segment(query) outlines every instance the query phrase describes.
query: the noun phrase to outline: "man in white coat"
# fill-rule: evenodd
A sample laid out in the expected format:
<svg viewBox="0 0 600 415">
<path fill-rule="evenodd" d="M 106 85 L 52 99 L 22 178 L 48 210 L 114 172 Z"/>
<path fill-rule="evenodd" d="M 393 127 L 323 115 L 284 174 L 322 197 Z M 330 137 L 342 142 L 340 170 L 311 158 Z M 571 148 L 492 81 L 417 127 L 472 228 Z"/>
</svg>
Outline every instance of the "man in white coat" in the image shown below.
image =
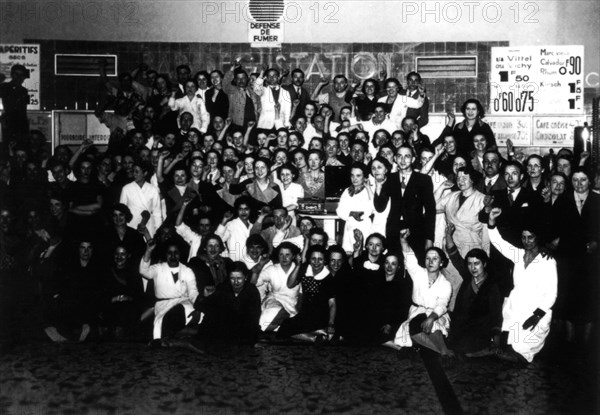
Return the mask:
<svg viewBox="0 0 600 415">
<path fill-rule="evenodd" d="M 155 313 L 153 332 L 153 339 L 163 339 L 163 322 L 168 314 L 170 324 L 165 324 L 164 328 L 168 330 L 170 334 L 175 334 L 191 321 L 190 315 L 194 310 L 194 303 L 198 295 L 198 291 L 194 273 L 191 269 L 180 263 L 180 250 L 176 243 L 168 244 L 166 251 L 166 262 L 150 265 L 151 256 L 156 244 L 154 240 L 149 240 L 143 257 L 140 263 L 139 272 L 144 278 L 154 281 L 154 288 L 156 300 L 154 309 Z"/>
<path fill-rule="evenodd" d="M 291 108 L 292 102 L 288 91 L 280 87 L 279 82 L 279 73 L 276 68 L 266 69 L 266 78 L 263 78 L 263 72 L 255 82 L 254 87 L 254 92 L 261 98 L 261 112 L 256 128 L 269 130 L 274 128 L 278 129 L 283 127 L 287 128 L 291 126 L 290 120 Z"/>
</svg>

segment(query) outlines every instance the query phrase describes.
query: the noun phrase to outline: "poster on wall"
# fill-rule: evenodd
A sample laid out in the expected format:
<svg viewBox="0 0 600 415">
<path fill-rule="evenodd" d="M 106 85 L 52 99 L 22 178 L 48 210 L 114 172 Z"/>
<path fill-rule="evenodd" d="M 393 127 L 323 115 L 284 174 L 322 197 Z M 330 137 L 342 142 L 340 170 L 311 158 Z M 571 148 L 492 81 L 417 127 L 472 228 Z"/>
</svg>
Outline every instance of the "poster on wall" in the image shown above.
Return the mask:
<svg viewBox="0 0 600 415">
<path fill-rule="evenodd" d="M 490 106 L 491 112 L 499 114 L 553 114 L 572 115 L 584 113 L 583 92 L 584 75 L 583 70 L 584 46 L 552 46 L 491 47 L 490 83 Z"/>
<path fill-rule="evenodd" d="M 107 145 L 110 137 L 110 129 L 105 125 L 100 123 L 93 112 L 77 111 L 53 111 L 54 125 L 54 147 L 59 145 L 78 146 L 87 138 L 92 139 L 95 145 Z"/>
<path fill-rule="evenodd" d="M 40 110 L 40 44 L 0 44 L 0 73 L 6 75 L 8 82 L 10 79 L 10 70 L 13 65 L 20 64 L 24 66 L 29 70 L 30 74 L 29 78 L 25 80 L 23 86 L 29 91 L 30 101 L 27 110 Z"/>
<path fill-rule="evenodd" d="M 574 144 L 574 131 L 575 127 L 582 126 L 586 120 L 584 116 L 568 116 L 564 117 L 552 116 L 535 116 L 533 119 L 533 145 L 541 147 L 565 147 L 572 148 Z"/>
<path fill-rule="evenodd" d="M 265 48 L 280 48 L 283 41 L 283 15 L 285 7 L 284 0 L 249 0 L 248 9 L 250 15 L 248 21 L 248 36 L 251 47 L 256 48 L 262 47 Z"/>
</svg>

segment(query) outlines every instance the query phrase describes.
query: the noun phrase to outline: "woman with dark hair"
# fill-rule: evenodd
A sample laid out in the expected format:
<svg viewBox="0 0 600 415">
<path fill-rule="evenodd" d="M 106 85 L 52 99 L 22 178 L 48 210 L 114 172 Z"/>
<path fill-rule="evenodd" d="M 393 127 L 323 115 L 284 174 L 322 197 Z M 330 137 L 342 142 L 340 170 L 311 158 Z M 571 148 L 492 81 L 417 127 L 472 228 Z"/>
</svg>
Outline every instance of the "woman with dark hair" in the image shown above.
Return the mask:
<svg viewBox="0 0 600 415">
<path fill-rule="evenodd" d="M 190 260 L 188 265 L 195 274 L 197 287 L 200 296 L 208 296 L 212 294 L 218 286 L 226 281 L 228 273 L 231 268 L 233 261 L 220 255 L 225 251 L 225 246 L 221 238 L 215 234 L 210 234 L 202 238 L 202 240 L 197 255 Z"/>
<path fill-rule="evenodd" d="M 518 248 L 502 238 L 496 226 L 497 219 L 502 213 L 502 209 L 497 207 L 490 211 L 488 222 L 490 240 L 505 257 L 514 263 L 514 267 L 512 275 L 514 287 L 504 301 L 502 309 L 502 333 L 494 339 L 496 355 L 504 360 L 515 362 L 531 362 L 536 354 L 543 348 L 545 340 L 549 333 L 552 316 L 552 308 L 555 302 L 557 294 L 557 272 L 556 261 L 543 253 L 541 249 L 543 245 L 543 231 L 540 223 L 532 218 L 522 226 L 521 238 L 522 248 Z"/>
<path fill-rule="evenodd" d="M 374 108 L 377 103 L 379 92 L 380 87 L 378 81 L 372 78 L 364 80 L 361 91 L 363 93 L 356 100 L 357 114 L 360 120 L 364 121 L 368 121 L 371 117 L 374 111 Z"/>
<path fill-rule="evenodd" d="M 143 231 L 144 226 L 152 237 L 163 221 L 163 215 L 159 190 L 147 181 L 147 177 L 152 168 L 148 165 L 138 160 L 133 164 L 133 181 L 123 187 L 120 197 L 120 203 L 125 204 L 130 210 L 132 214 L 132 218 L 128 223 L 129 226 Z"/>
<path fill-rule="evenodd" d="M 257 280 L 256 285 L 261 295 L 262 303 L 262 311 L 260 319 L 260 326 L 263 331 L 275 331 L 287 317 L 294 317 L 298 312 L 297 304 L 300 293 L 300 286 L 289 288 L 287 282 L 290 275 L 295 271 L 298 266 L 294 261 L 301 251 L 297 246 L 290 242 L 284 241 L 275 249 L 273 256 L 273 264 L 265 266 L 262 270 Z"/>
<path fill-rule="evenodd" d="M 443 338 L 448 335 L 450 320 L 448 309 L 452 289 L 450 284 L 443 275 L 442 270 L 448 265 L 448 259 L 446 255 L 440 248 L 432 247 L 425 251 L 425 269 L 420 266 L 414 253 L 408 243 L 409 229 L 400 230 L 400 235 L 405 267 L 413 281 L 412 304 L 409 311 L 408 319 L 402 323 L 394 339 L 394 344 L 398 347 L 409 347 L 416 343 L 439 353 L 444 357 L 452 357 L 453 354 L 447 347 Z"/>
<path fill-rule="evenodd" d="M 553 207 L 553 213 L 551 222 L 555 231 L 553 246 L 557 247 L 557 257 L 559 261 L 559 282 L 563 290 L 559 292 L 559 301 L 564 308 L 564 317 L 567 323 L 567 339 L 570 343 L 575 340 L 575 329 L 582 329 L 582 337 L 584 342 L 588 341 L 593 327 L 598 315 L 598 282 L 600 254 L 599 248 L 600 238 L 600 219 L 598 213 L 600 209 L 600 196 L 591 190 L 592 183 L 590 175 L 586 170 L 580 167 L 575 169 L 572 174 L 571 180 L 573 191 L 567 191 L 557 199 Z"/>
<path fill-rule="evenodd" d="M 229 99 L 222 87 L 222 81 L 225 75 L 219 70 L 213 70 L 210 74 L 210 81 L 211 87 L 206 92 L 204 97 L 206 104 L 206 109 L 209 113 L 212 120 L 216 116 L 226 119 L 228 118 L 229 106 Z"/>
<path fill-rule="evenodd" d="M 227 281 L 220 285 L 210 297 L 204 297 L 199 295 L 194 305 L 196 311 L 204 312 L 204 317 L 198 331 L 198 335 L 201 341 L 213 341 L 236 344 L 246 344 L 251 345 L 257 342 L 260 331 L 259 320 L 261 311 L 260 306 L 260 296 L 256 287 L 250 283 L 250 273 L 243 262 L 233 262 L 227 274 Z"/>
<path fill-rule="evenodd" d="M 144 298 L 144 288 L 142 279 L 137 268 L 137 261 L 132 260 L 132 256 L 125 246 L 115 246 L 113 253 L 113 260 L 110 268 L 102 280 L 103 294 L 100 318 L 100 326 L 107 331 L 106 335 L 110 337 L 121 337 L 125 334 L 131 335 L 133 330 L 139 322 L 142 311 L 142 306 Z"/>
<path fill-rule="evenodd" d="M 546 188 L 548 184 L 545 175 L 544 159 L 540 155 L 532 154 L 526 159 L 525 165 L 527 172 L 527 178 L 522 185 L 523 188 L 531 188 L 531 190 L 541 196 L 542 196 L 542 193 Z"/>
<path fill-rule="evenodd" d="M 378 156 L 370 162 L 369 169 L 374 181 L 383 185 L 387 179 L 388 174 L 393 170 L 388 160 L 380 156 Z M 369 234 L 374 233 L 378 233 L 385 234 L 385 229 L 390 209 L 390 202 L 388 201 L 386 208 L 381 212 L 374 211 L 371 230 L 370 230 Z"/>
<path fill-rule="evenodd" d="M 387 130 L 383 129 L 379 129 L 373 133 L 373 137 L 369 145 L 369 153 L 373 156 L 375 156 L 382 145 L 389 143 L 391 139 L 391 135 Z"/>
<path fill-rule="evenodd" d="M 281 189 L 273 180 L 270 176 L 271 161 L 260 157 L 255 160 L 253 165 L 254 171 L 254 178 L 246 180 L 238 184 L 231 184 L 229 188 L 230 193 L 234 194 L 240 194 L 245 191 L 250 197 L 252 202 L 251 208 L 255 212 L 259 212 L 265 206 L 269 206 L 273 208 L 282 206 L 282 200 Z"/>
<path fill-rule="evenodd" d="M 111 224 L 106 230 L 104 235 L 103 258 L 108 258 L 114 251 L 117 246 L 123 246 L 131 257 L 133 262 L 138 262 L 144 252 L 146 243 L 141 233 L 127 224 L 132 220 L 132 215 L 130 209 L 125 205 L 121 203 L 117 203 L 112 206 L 109 219 Z"/>
<path fill-rule="evenodd" d="M 364 235 L 368 235 L 372 226 L 372 221 L 371 217 L 374 211 L 373 198 L 373 193 L 368 185 L 367 179 L 369 174 L 365 164 L 356 163 L 351 166 L 350 172 L 351 180 L 351 186 L 344 190 L 340 199 L 336 212 L 340 219 L 345 221 L 344 233 L 342 247 L 350 254 L 354 251 L 353 247 L 356 241 L 354 234 L 356 229 Z"/>
<path fill-rule="evenodd" d="M 319 245 L 314 245 L 309 248 L 307 256 L 308 263 L 301 266 L 297 265 L 296 269 L 288 276 L 287 285 L 290 290 L 301 283 L 303 293 L 300 311 L 295 317 L 284 320 L 278 332 L 278 337 L 285 337 L 292 336 L 297 339 L 312 342 L 322 341 L 326 339 L 331 340 L 335 333 L 336 305 L 334 280 L 326 266 L 328 258 L 325 248 Z"/>
<path fill-rule="evenodd" d="M 387 95 L 380 98 L 378 101 L 386 104 L 386 111 L 389 115 L 390 120 L 392 120 L 398 129 L 402 129 L 402 121 L 406 116 L 408 108 L 412 108 L 417 109 L 422 107 L 424 102 L 424 91 L 417 99 L 404 95 L 400 95 L 401 85 L 399 81 L 395 78 L 388 78 L 385 82 Z"/>
<path fill-rule="evenodd" d="M 467 99 L 461 107 L 461 111 L 464 117 L 463 121 L 457 124 L 452 128 L 455 119 L 453 114 L 449 114 L 447 118 L 447 125 L 442 134 L 445 136 L 450 133 L 455 137 L 459 153 L 466 154 L 470 154 L 475 148 L 473 139 L 477 135 L 484 135 L 487 141 L 487 149 L 497 149 L 495 137 L 490 125 L 481 120 L 485 117 L 485 112 L 481 103 L 476 99 Z"/>
<path fill-rule="evenodd" d="M 307 161 L 308 167 L 308 171 L 301 175 L 299 182 L 303 188 L 305 193 L 305 197 L 315 198 L 323 200 L 325 199 L 325 174 L 322 169 L 324 157 L 324 153 L 320 150 L 309 150 Z"/>
<path fill-rule="evenodd" d="M 295 217 L 295 212 L 298 207 L 298 200 L 304 198 L 304 188 L 299 184 L 297 182 L 299 175 L 298 169 L 292 163 L 287 163 L 283 165 L 276 171 L 278 180 L 281 184 L 280 187 L 282 194 L 282 200 L 283 206 L 287 209 L 289 214 L 293 217 Z"/>
<path fill-rule="evenodd" d="M 452 317 L 448 339 L 448 347 L 455 352 L 470 354 L 475 358 L 480 352 L 488 350 L 491 346 L 491 339 L 500 333 L 502 321 L 502 306 L 503 298 L 493 277 L 488 270 L 489 258 L 487 253 L 479 248 L 471 249 L 463 259 L 453 239 L 453 235 L 455 228 L 451 223 L 446 226 L 446 250 L 451 261 L 460 274 L 463 280 L 457 295 Z"/>
</svg>

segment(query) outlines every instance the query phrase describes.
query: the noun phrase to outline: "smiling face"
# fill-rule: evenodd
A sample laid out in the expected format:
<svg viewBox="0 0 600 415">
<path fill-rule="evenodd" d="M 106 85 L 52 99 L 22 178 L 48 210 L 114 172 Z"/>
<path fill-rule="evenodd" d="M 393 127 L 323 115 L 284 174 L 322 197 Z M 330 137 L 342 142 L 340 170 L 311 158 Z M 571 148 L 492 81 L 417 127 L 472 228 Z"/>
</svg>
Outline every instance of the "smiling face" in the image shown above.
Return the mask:
<svg viewBox="0 0 600 415">
<path fill-rule="evenodd" d="M 113 256 L 114 264 L 117 269 L 121 269 L 125 268 L 130 257 L 130 256 L 125 247 L 120 246 L 115 249 Z"/>
<path fill-rule="evenodd" d="M 190 169 L 192 177 L 197 180 L 201 179 L 203 172 L 204 166 L 204 162 L 200 159 L 194 159 L 194 160 L 191 165 Z"/>
<path fill-rule="evenodd" d="M 185 186 L 188 180 L 187 179 L 187 174 L 185 170 L 183 169 L 179 169 L 181 170 L 175 170 L 173 178 L 175 186 Z"/>
<path fill-rule="evenodd" d="M 395 82 L 391 82 L 391 81 L 386 83 L 386 91 L 389 97 L 396 97 L 398 93 L 399 89 L 397 84 Z"/>
<path fill-rule="evenodd" d="M 218 240 L 213 238 L 212 238 L 207 241 L 206 250 L 207 255 L 211 258 L 215 258 L 221 254 L 221 246 Z"/>
<path fill-rule="evenodd" d="M 484 152 L 487 146 L 487 140 L 485 136 L 480 134 L 478 134 L 473 137 L 473 143 L 475 148 L 479 153 Z"/>
<path fill-rule="evenodd" d="M 444 147 L 447 153 L 452 154 L 456 153 L 456 141 L 454 137 L 450 136 L 446 136 L 444 139 Z"/>
<path fill-rule="evenodd" d="M 338 93 L 344 92 L 347 88 L 348 84 L 346 79 L 341 77 L 339 78 L 334 79 L 333 87 L 335 92 Z"/>
<path fill-rule="evenodd" d="M 388 276 L 396 275 L 398 271 L 400 266 L 400 262 L 398 257 L 394 255 L 389 255 L 385 258 L 384 271 L 385 269 L 385 274 Z"/>
<path fill-rule="evenodd" d="M 180 256 L 180 252 L 177 246 L 173 245 L 169 246 L 166 252 L 166 256 L 167 264 L 172 268 L 179 266 Z"/>
<path fill-rule="evenodd" d="M 457 174 L 458 169 L 463 168 L 467 166 L 467 164 L 466 160 L 462 157 L 458 156 L 460 157 L 455 157 L 454 161 L 453 162 L 452 169 L 455 174 Z"/>
<path fill-rule="evenodd" d="M 458 187 L 461 191 L 465 191 L 469 190 L 473 188 L 473 182 L 471 179 L 470 175 L 463 171 L 459 172 L 458 171 L 457 179 L 457 183 Z"/>
<path fill-rule="evenodd" d="M 254 167 L 254 173 L 257 178 L 262 179 L 266 178 L 268 174 L 268 166 L 261 160 L 259 160 L 255 162 Z"/>
<path fill-rule="evenodd" d="M 280 173 L 280 179 L 283 184 L 287 186 L 288 185 L 292 183 L 293 179 L 293 176 L 292 171 L 286 168 L 283 168 Z"/>
<path fill-rule="evenodd" d="M 474 120 L 478 117 L 479 113 L 478 112 L 477 105 L 474 103 L 468 103 L 465 109 L 465 114 L 467 119 L 470 120 Z"/>
<path fill-rule="evenodd" d="M 414 162 L 415 158 L 410 148 L 402 147 L 398 149 L 396 156 L 396 162 L 400 170 L 405 171 L 410 171 Z"/>
<path fill-rule="evenodd" d="M 313 252 L 310 257 L 309 262 L 314 274 L 317 274 L 322 271 L 325 265 L 325 257 L 322 252 Z"/>
<path fill-rule="evenodd" d="M 338 252 L 334 252 L 330 254 L 329 264 L 329 268 L 331 272 L 335 274 L 336 273 L 340 270 L 344 263 L 342 254 Z"/>
</svg>

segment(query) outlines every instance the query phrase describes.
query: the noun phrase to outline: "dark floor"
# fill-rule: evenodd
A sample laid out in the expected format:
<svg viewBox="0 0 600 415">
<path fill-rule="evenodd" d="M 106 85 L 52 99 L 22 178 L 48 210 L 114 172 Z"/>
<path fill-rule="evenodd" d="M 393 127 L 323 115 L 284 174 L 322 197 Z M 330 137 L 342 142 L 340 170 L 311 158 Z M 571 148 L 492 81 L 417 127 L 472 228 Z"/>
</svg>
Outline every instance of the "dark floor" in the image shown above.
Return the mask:
<svg viewBox="0 0 600 415">
<path fill-rule="evenodd" d="M 209 350 L 203 355 L 180 349 L 152 349 L 141 343 L 95 343 L 58 345 L 38 340 L 18 347 L 0 357 L 0 413 L 15 414 L 120 414 L 135 413 L 208 414 L 251 413 L 268 414 L 297 413 L 410 414 L 456 412 L 494 414 L 510 414 L 595 413 L 598 388 L 593 364 L 586 358 L 551 345 L 541 353 L 531 365 L 523 368 L 489 358 L 465 361 L 443 370 L 437 357 L 425 352 L 402 358 L 392 349 L 352 347 L 260 344 L 253 348 L 221 348 Z"/>
</svg>

